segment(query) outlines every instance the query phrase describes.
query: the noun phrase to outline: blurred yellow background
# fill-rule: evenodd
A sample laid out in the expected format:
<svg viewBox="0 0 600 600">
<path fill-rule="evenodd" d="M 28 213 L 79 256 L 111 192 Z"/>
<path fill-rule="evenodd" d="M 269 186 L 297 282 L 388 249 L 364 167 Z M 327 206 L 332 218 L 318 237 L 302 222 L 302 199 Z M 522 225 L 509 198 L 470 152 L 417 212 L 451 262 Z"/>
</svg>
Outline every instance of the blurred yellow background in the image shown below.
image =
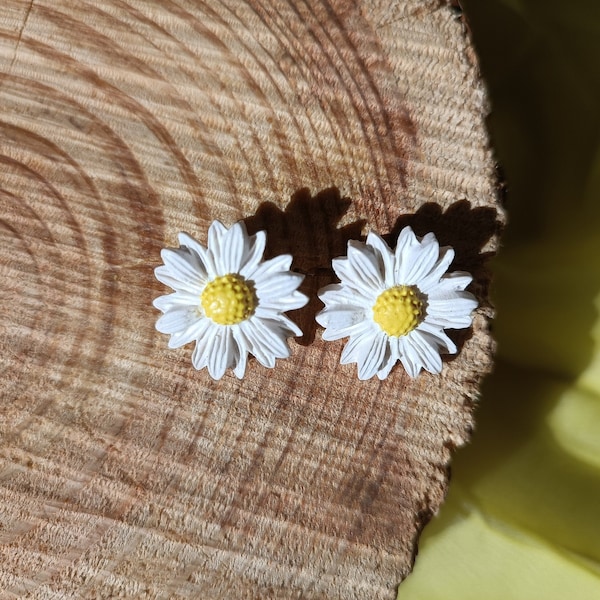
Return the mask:
<svg viewBox="0 0 600 600">
<path fill-rule="evenodd" d="M 425 528 L 413 574 L 399 587 L 399 600 L 589 600 L 600 597 L 600 228 L 600 2 L 593 0 L 464 0 L 464 8 L 491 97 L 493 111 L 489 121 L 493 144 L 507 184 L 506 204 L 509 220 L 501 252 L 494 262 L 497 317 L 492 330 L 498 343 L 496 370 L 484 383 L 473 442 L 454 457 L 449 497 L 438 516 Z"/>
</svg>

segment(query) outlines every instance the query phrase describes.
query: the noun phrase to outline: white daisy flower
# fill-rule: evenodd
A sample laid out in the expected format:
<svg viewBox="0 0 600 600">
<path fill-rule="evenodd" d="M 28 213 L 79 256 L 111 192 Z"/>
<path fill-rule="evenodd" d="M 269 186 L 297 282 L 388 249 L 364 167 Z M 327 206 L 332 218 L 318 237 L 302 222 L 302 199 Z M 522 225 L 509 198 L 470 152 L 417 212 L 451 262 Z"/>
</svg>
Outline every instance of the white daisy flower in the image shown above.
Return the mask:
<svg viewBox="0 0 600 600">
<path fill-rule="evenodd" d="M 292 255 L 281 255 L 266 261 L 262 261 L 267 235 L 263 230 L 249 237 L 244 223 L 240 221 L 228 229 L 221 222 L 213 221 L 208 232 L 208 248 L 202 245 L 185 233 L 178 234 L 179 248 L 162 250 L 160 254 L 165 264 L 155 269 L 156 278 L 176 292 L 154 299 L 153 305 L 164 313 L 156 322 L 156 330 L 171 335 L 168 346 L 175 349 L 195 340 L 196 344 L 192 354 L 192 364 L 197 370 L 207 367 L 211 378 L 220 379 L 230 367 L 238 378 L 243 378 L 249 352 L 265 367 L 273 368 L 277 358 L 287 358 L 290 354 L 286 337 L 303 335 L 301 331 L 283 312 L 304 307 L 309 299 L 297 290 L 304 276 L 289 271 L 292 261 Z"/>
<path fill-rule="evenodd" d="M 478 306 L 475 297 L 465 290 L 473 278 L 466 272 L 445 273 L 454 257 L 454 250 L 449 247 L 441 248 L 433 232 L 418 239 L 410 227 L 405 227 L 399 234 L 396 248 L 393 252 L 382 238 L 373 232 L 368 235 L 366 244 L 351 240 L 348 244 L 348 257 L 333 259 L 333 268 L 341 283 L 327 286 L 318 291 L 325 307 L 315 318 L 325 329 L 322 338 L 328 341 L 349 337 L 340 360 L 342 364 L 357 362 L 359 380 L 369 379 L 376 374 L 381 380 L 387 377 L 395 363 L 399 360 L 411 377 L 416 377 L 422 368 L 434 374 L 442 371 L 441 352 L 453 354 L 457 352 L 456 346 L 443 330 L 470 327 L 472 320 L 471 313 Z"/>
</svg>

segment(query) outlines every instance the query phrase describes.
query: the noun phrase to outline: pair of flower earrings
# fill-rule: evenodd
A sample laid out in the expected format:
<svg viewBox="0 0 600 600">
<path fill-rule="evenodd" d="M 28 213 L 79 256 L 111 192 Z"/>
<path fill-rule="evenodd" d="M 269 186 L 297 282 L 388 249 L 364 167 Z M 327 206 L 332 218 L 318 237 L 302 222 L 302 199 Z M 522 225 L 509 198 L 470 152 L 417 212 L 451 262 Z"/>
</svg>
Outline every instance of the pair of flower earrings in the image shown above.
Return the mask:
<svg viewBox="0 0 600 600">
<path fill-rule="evenodd" d="M 327 342 L 349 337 L 341 356 L 341 364 L 358 363 L 358 379 L 365 380 L 375 376 L 385 379 L 398 360 L 412 378 L 423 369 L 435 374 L 442 371 L 441 353 L 456 354 L 457 347 L 443 330 L 470 327 L 472 320 L 471 313 L 478 306 L 475 297 L 465 289 L 473 279 L 467 272 L 446 273 L 454 257 L 452 247 L 441 248 L 434 234 L 429 233 L 419 240 L 409 226 L 400 231 L 395 251 L 377 234 L 369 233 L 365 243 L 349 241 L 347 256 L 334 259 L 331 266 L 341 283 L 325 286 L 317 294 L 326 307 L 316 315 L 317 322 L 325 328 L 322 336 Z M 176 348 L 195 341 L 191 362 L 196 369 L 207 368 L 211 378 L 221 379 L 229 367 L 240 380 L 245 374 L 249 353 L 265 367 L 273 368 L 277 358 L 289 358 L 288 337 L 302 335 L 302 331 L 284 313 L 305 306 L 309 298 L 297 290 L 304 276 L 290 271 L 292 256 L 286 254 L 262 261 L 267 238 L 264 230 L 249 236 L 242 220 L 228 229 L 217 220 L 209 227 L 207 248 L 185 233 L 179 233 L 180 248 L 161 250 L 164 264 L 155 269 L 156 279 L 176 291 L 153 300 L 154 306 L 164 313 L 156 323 L 157 330 L 170 335 L 169 348 Z"/>
</svg>

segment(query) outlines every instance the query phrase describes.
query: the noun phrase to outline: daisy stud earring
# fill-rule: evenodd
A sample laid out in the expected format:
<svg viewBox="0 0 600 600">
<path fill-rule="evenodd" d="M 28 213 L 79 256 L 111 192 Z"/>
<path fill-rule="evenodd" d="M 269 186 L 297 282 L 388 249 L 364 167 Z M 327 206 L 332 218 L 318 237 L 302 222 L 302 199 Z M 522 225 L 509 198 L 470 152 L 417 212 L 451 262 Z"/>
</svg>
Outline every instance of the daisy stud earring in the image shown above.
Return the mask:
<svg viewBox="0 0 600 600">
<path fill-rule="evenodd" d="M 433 374 L 440 373 L 443 367 L 440 353 L 456 354 L 457 348 L 444 330 L 466 328 L 472 324 L 472 312 L 478 304 L 474 296 L 465 290 L 473 279 L 467 272 L 446 272 L 454 257 L 454 250 L 449 247 L 441 248 L 434 234 L 430 232 L 421 239 L 415 236 L 410 226 L 400 232 L 395 250 L 391 249 L 379 235 L 370 232 L 365 243 L 349 241 L 347 257 L 333 259 L 333 268 L 341 283 L 327 286 L 319 290 L 319 297 L 326 306 L 316 317 L 317 322 L 325 328 L 322 339 L 329 341 L 349 337 L 340 360 L 342 364 L 357 362 L 359 379 L 364 380 L 376 376 L 384 380 L 398 360 L 411 377 L 416 377 L 423 368 Z"/>
<path fill-rule="evenodd" d="M 244 377 L 248 354 L 252 354 L 264 367 L 273 368 L 277 358 L 287 358 L 290 354 L 286 337 L 303 335 L 301 331 L 284 313 L 304 306 L 309 299 L 297 290 L 304 276 L 289 271 L 293 256 L 281 255 L 266 261 L 262 260 L 267 235 L 263 230 L 250 237 L 243 222 L 238 222 L 228 229 L 218 221 L 213 221 L 208 232 L 207 248 L 184 232 L 179 234 L 180 247 L 160 251 L 164 264 L 154 269 L 157 280 L 173 289 L 174 293 L 157 297 L 152 304 L 164 313 L 156 322 L 156 329 L 171 336 L 168 344 L 170 348 L 177 348 L 195 341 L 191 364 L 199 370 L 205 367 L 213 379 L 221 379 L 229 367 L 239 379 Z"/>
</svg>

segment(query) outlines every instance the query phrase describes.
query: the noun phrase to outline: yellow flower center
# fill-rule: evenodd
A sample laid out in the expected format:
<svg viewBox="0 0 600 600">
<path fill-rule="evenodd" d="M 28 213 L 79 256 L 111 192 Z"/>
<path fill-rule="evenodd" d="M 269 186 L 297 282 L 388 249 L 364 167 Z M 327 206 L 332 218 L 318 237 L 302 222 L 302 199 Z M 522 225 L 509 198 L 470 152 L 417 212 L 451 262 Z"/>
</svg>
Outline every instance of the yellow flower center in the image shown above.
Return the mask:
<svg viewBox="0 0 600 600">
<path fill-rule="evenodd" d="M 406 335 L 416 328 L 422 320 L 424 315 L 424 307 L 423 302 L 419 297 L 415 288 L 408 286 L 402 285 L 387 289 L 379 295 L 373 307 L 373 319 L 388 336 L 395 337 Z"/>
<path fill-rule="evenodd" d="M 243 277 L 237 274 L 229 274 L 219 277 L 208 283 L 201 295 L 201 304 L 205 315 L 220 325 L 231 325 L 239 323 L 249 318 L 255 312 L 258 302 L 254 287 L 251 282 L 246 281 Z"/>
</svg>

